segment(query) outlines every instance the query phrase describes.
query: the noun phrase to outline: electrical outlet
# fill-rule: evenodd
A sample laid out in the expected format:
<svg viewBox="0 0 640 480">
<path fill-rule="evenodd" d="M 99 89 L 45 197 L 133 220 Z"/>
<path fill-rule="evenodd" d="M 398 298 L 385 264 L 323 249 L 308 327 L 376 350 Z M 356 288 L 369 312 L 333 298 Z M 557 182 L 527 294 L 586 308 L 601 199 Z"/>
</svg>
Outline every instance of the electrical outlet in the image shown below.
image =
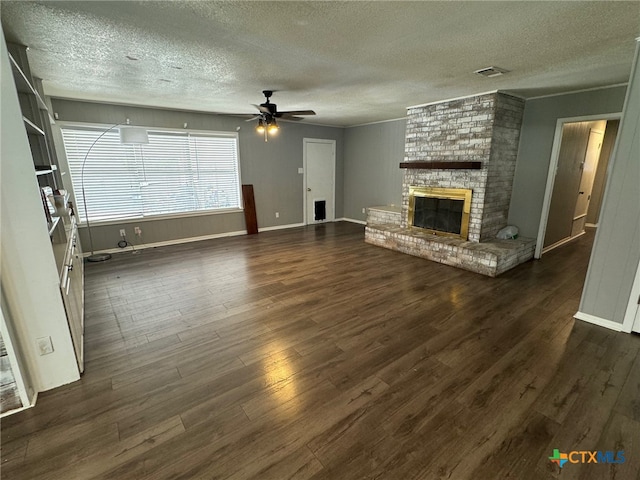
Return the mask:
<svg viewBox="0 0 640 480">
<path fill-rule="evenodd" d="M 304 172 L 304 168 L 298 168 L 298 174 L 303 174 Z"/>
<path fill-rule="evenodd" d="M 275 217 L 278 218 L 279 218 L 279 212 L 275 212 Z"/>
<path fill-rule="evenodd" d="M 120 236 L 124 238 L 126 235 L 125 229 L 120 229 Z"/>
<path fill-rule="evenodd" d="M 37 338 L 37 342 L 39 353 L 41 356 L 53 353 L 53 351 L 54 351 L 50 335 L 46 337 L 43 337 Z"/>
<path fill-rule="evenodd" d="M 362 208 L 362 213 L 365 214 L 366 212 L 366 208 Z"/>
<path fill-rule="evenodd" d="M 134 226 L 134 232 L 136 236 L 140 237 L 142 235 L 142 231 L 140 227 L 136 226 L 135 228 Z"/>
</svg>

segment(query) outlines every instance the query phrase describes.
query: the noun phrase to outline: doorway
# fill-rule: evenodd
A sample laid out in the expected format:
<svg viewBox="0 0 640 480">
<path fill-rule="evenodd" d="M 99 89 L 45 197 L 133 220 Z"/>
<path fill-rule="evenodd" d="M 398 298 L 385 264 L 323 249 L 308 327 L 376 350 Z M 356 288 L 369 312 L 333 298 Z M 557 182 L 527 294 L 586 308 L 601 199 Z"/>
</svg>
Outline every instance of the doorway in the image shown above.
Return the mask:
<svg viewBox="0 0 640 480">
<path fill-rule="evenodd" d="M 587 227 L 597 227 L 610 159 L 617 135 L 620 114 L 590 117 L 558 119 L 547 183 L 542 215 L 535 253 L 535 258 L 540 258 L 542 254 L 567 243 L 583 235 Z"/>
<path fill-rule="evenodd" d="M 304 195 L 304 224 L 313 224 L 335 221 L 335 174 L 336 140 L 303 138 Z"/>
</svg>

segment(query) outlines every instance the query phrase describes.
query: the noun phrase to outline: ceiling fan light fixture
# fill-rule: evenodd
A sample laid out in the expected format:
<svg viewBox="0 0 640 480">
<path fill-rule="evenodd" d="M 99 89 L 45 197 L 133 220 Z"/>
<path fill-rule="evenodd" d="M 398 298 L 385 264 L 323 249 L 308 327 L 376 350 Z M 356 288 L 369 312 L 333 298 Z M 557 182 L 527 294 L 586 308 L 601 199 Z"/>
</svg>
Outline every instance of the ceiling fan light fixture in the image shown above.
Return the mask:
<svg viewBox="0 0 640 480">
<path fill-rule="evenodd" d="M 274 91 L 264 89 L 263 93 L 266 99 L 265 102 L 259 105 L 253 104 L 260 112 L 255 116 L 247 121 L 258 119 L 258 123 L 255 128 L 258 134 L 264 135 L 264 141 L 268 143 L 268 136 L 277 134 L 279 130 L 279 126 L 275 118 L 281 118 L 291 120 L 300 120 L 303 116 L 316 114 L 313 110 L 281 111 L 277 111 L 277 105 L 269 101 Z"/>
</svg>

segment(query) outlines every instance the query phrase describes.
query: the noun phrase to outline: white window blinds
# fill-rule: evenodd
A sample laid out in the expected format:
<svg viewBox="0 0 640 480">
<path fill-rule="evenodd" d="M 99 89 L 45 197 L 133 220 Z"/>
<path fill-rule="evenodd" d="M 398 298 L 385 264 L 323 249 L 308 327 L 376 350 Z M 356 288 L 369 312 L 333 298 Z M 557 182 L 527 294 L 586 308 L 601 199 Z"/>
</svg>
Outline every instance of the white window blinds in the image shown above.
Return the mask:
<svg viewBox="0 0 640 480">
<path fill-rule="evenodd" d="M 236 208 L 241 206 L 237 135 L 215 135 L 149 130 L 149 144 L 137 145 L 121 145 L 118 129 L 109 131 L 97 141 L 89 152 L 90 147 L 106 129 L 63 126 L 62 132 L 69 168 L 77 202 L 76 209 L 81 222 L 86 222 L 86 214 L 82 198 L 82 188 L 84 184 L 86 207 L 91 222 L 129 219 L 162 215 L 174 215 L 202 211 Z M 84 173 L 82 179 L 82 166 L 88 150 Z"/>
</svg>

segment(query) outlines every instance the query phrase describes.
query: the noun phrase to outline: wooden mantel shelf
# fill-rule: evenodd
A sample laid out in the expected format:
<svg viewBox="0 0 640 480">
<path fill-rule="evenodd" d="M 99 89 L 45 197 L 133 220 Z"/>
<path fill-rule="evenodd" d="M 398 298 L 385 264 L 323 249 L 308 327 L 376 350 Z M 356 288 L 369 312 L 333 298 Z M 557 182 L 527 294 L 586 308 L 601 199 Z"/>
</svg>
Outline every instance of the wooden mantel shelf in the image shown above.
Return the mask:
<svg viewBox="0 0 640 480">
<path fill-rule="evenodd" d="M 400 163 L 400 169 L 411 169 L 472 169 L 476 170 L 482 168 L 482 162 L 477 161 L 467 162 L 460 162 L 424 161 L 414 161 L 412 162 L 404 162 Z"/>
</svg>

